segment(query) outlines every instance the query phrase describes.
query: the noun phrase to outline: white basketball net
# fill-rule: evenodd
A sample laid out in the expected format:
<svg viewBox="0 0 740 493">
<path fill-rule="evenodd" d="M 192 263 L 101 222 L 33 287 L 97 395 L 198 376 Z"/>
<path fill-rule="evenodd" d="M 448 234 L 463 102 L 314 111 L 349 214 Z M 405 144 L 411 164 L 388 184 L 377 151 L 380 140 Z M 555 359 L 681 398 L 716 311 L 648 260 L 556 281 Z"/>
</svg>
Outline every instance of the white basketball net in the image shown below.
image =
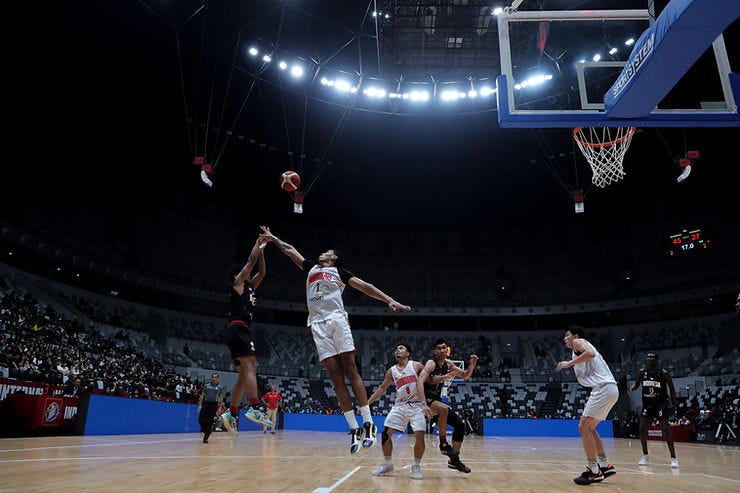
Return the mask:
<svg viewBox="0 0 740 493">
<path fill-rule="evenodd" d="M 602 187 L 621 180 L 624 176 L 623 162 L 624 156 L 631 143 L 631 139 L 635 132 L 635 127 L 621 127 L 615 128 L 603 127 L 599 128 L 587 127 L 577 127 L 573 132 L 574 139 L 589 163 L 592 170 L 592 183 L 597 186 Z"/>
</svg>

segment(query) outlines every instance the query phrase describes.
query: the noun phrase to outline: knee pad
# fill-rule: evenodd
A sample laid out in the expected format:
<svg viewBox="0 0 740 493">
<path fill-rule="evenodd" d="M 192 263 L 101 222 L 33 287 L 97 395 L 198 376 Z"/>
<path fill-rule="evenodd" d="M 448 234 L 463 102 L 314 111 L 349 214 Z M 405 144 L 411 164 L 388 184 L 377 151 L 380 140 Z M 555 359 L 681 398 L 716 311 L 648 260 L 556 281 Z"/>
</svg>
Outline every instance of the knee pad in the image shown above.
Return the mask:
<svg viewBox="0 0 740 493">
<path fill-rule="evenodd" d="M 388 428 L 384 426 L 381 435 L 381 444 L 384 445 L 387 441 L 389 438 L 388 433 L 387 435 Z"/>
<path fill-rule="evenodd" d="M 454 428 L 452 436 L 452 440 L 455 442 L 462 442 L 464 438 L 465 427 L 464 423 L 459 423 L 454 426 Z"/>
</svg>

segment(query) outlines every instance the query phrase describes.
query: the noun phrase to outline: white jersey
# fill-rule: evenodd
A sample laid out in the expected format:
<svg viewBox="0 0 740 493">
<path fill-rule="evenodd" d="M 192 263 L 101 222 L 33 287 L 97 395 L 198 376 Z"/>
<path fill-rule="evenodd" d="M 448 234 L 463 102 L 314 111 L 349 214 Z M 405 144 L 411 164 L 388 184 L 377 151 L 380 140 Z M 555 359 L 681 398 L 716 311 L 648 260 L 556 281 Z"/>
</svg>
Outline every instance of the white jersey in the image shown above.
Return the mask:
<svg viewBox="0 0 740 493">
<path fill-rule="evenodd" d="M 595 354 L 594 358 L 585 362 L 574 365 L 574 369 L 578 383 L 586 387 L 598 387 L 610 383 L 616 385 L 616 381 L 602 355 L 597 351 L 593 345 L 584 339 L 579 339 L 587 345 L 588 349 Z M 578 356 L 573 350 L 572 359 Z"/>
<path fill-rule="evenodd" d="M 417 403 L 421 402 L 417 394 L 417 384 L 418 376 L 414 366 L 414 362 L 409 360 L 406 366 L 400 371 L 397 364 L 391 367 L 392 376 L 394 380 L 396 389 L 396 397 L 395 404 Z"/>
<path fill-rule="evenodd" d="M 346 285 L 337 267 L 324 267 L 316 264 L 308 270 L 306 285 L 308 316 L 307 325 L 339 317 L 348 317 L 343 303 L 342 294 Z"/>
</svg>

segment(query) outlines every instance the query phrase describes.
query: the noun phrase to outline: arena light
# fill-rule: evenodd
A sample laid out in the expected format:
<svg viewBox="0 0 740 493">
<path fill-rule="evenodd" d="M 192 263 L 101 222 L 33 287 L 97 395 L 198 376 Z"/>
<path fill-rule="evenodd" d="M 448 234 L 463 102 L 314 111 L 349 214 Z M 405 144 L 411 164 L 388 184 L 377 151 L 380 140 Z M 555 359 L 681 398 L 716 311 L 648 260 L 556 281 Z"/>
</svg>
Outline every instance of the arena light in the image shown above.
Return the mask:
<svg viewBox="0 0 740 493">
<path fill-rule="evenodd" d="M 339 79 L 341 80 L 334 81 L 334 82 L 333 86 L 338 90 L 342 92 L 350 92 L 352 88 L 352 86 L 348 81 Z"/>
<path fill-rule="evenodd" d="M 597 62 L 601 60 L 601 55 L 599 54 L 597 54 L 593 56 L 592 59 L 594 62 Z"/>
<path fill-rule="evenodd" d="M 288 65 L 285 61 L 280 61 L 278 65 L 281 70 L 283 70 L 287 69 Z"/>
<path fill-rule="evenodd" d="M 291 75 L 297 78 L 302 77 L 304 73 L 304 70 L 302 66 L 298 65 L 293 65 L 291 68 Z"/>
<path fill-rule="evenodd" d="M 488 97 L 496 93 L 496 89 L 486 86 L 484 86 L 480 88 L 479 92 L 480 96 L 484 97 Z"/>
<path fill-rule="evenodd" d="M 543 75 L 537 75 L 529 78 L 525 80 L 520 83 L 515 84 L 515 89 L 520 90 L 529 87 L 543 84 L 547 81 L 552 79 L 552 75 L 548 74 Z"/>
<path fill-rule="evenodd" d="M 268 55 L 264 55 L 262 58 L 263 61 L 267 63 L 271 62 L 272 60 L 272 58 Z"/>
<path fill-rule="evenodd" d="M 440 96 L 442 101 L 452 101 L 460 99 L 463 99 L 468 95 L 464 92 L 460 91 L 456 89 L 448 89 L 441 91 Z"/>
<path fill-rule="evenodd" d="M 374 98 L 385 98 L 387 94 L 385 90 L 381 88 L 371 86 L 363 90 L 363 94 L 369 97 Z"/>
<path fill-rule="evenodd" d="M 428 101 L 430 97 L 429 91 L 417 90 L 413 90 L 408 93 L 408 99 L 415 102 L 421 102 Z"/>
<path fill-rule="evenodd" d="M 617 53 L 617 48 L 611 48 L 609 52 L 609 55 L 613 55 Z"/>
<path fill-rule="evenodd" d="M 629 38 L 629 39 L 625 41 L 625 45 L 627 46 L 631 46 L 635 42 L 634 38 Z"/>
<path fill-rule="evenodd" d="M 249 55 L 253 56 L 257 56 L 259 53 L 259 51 L 254 47 L 250 47 L 248 50 Z"/>
</svg>

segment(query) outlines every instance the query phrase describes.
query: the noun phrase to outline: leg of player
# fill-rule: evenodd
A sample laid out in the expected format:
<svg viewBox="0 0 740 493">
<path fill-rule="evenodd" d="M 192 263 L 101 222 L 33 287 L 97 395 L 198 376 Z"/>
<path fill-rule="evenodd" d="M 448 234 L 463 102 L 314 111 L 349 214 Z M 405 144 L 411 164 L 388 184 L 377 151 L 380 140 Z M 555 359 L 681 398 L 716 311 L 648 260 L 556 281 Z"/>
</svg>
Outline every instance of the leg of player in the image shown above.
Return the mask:
<svg viewBox="0 0 740 493">
<path fill-rule="evenodd" d="M 582 439 L 583 446 L 588 463 L 587 468 L 582 474 L 574 479 L 575 484 L 586 485 L 602 481 L 604 477 L 599 468 L 597 460 L 597 451 L 598 445 L 596 440 L 596 436 L 595 428 L 599 421 L 593 418 L 587 416 L 583 416 L 580 421 L 578 427 L 579 433 Z"/>
<path fill-rule="evenodd" d="M 411 472 L 412 479 L 422 479 L 421 466 L 421 461 L 423 457 L 425 450 L 425 439 L 424 437 L 425 433 L 422 429 L 422 431 L 415 431 L 414 434 L 415 438 L 414 455 L 414 464 L 412 465 Z"/>
<path fill-rule="evenodd" d="M 321 360 L 321 363 L 332 381 L 336 396 L 345 418 L 349 426 L 351 436 L 350 453 L 354 455 L 360 450 L 363 438 L 363 430 L 357 422 L 354 409 L 350 395 L 345 382 L 345 376 L 341 365 L 339 356 L 335 355 Z"/>
<path fill-rule="evenodd" d="M 466 474 L 471 472 L 471 469 L 461 462 L 459 457 L 464 437 L 465 425 L 463 421 L 452 408 L 449 408 L 447 415 L 447 423 L 453 427 L 452 446 L 452 451 L 446 455 L 450 457 L 448 464 L 448 468 L 457 470 Z"/>
<path fill-rule="evenodd" d="M 356 366 L 354 352 L 340 353 L 340 361 L 343 371 L 350 383 L 363 420 L 363 433 L 362 448 L 370 448 L 374 446 L 376 439 L 377 428 L 373 421 L 369 406 L 366 388 Z"/>
<path fill-rule="evenodd" d="M 384 460 L 380 467 L 377 468 L 372 471 L 372 476 L 383 476 L 392 473 L 394 469 L 392 462 L 392 450 L 393 452 L 392 436 L 395 430 L 384 426 L 381 436 L 381 441 Z"/>
<path fill-rule="evenodd" d="M 638 465 L 648 465 L 649 459 L 647 439 L 648 428 L 652 422 L 650 419 L 644 416 L 640 417 L 639 433 L 642 450 L 643 454 L 641 458 L 638 462 Z"/>
<path fill-rule="evenodd" d="M 671 458 L 671 468 L 679 468 L 679 464 L 676 457 L 674 441 L 671 430 L 670 424 L 668 419 L 669 418 L 665 417 L 660 420 L 660 424 L 668 447 Z"/>
</svg>

